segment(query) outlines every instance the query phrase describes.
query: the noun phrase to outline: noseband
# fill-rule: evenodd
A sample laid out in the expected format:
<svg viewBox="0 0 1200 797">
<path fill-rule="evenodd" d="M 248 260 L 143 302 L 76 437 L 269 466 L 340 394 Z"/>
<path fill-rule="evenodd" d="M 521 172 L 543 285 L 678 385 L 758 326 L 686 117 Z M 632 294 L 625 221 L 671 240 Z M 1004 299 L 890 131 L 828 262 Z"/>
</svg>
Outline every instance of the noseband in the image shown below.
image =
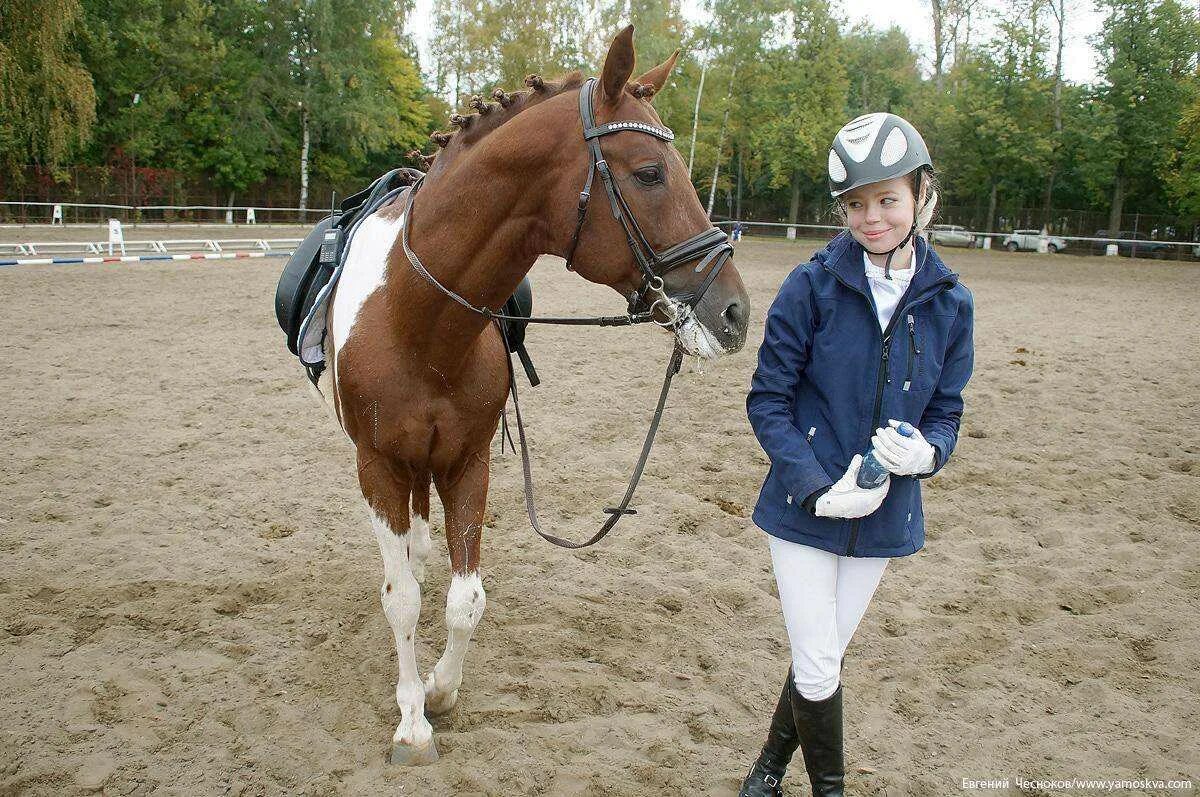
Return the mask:
<svg viewBox="0 0 1200 797">
<path fill-rule="evenodd" d="M 617 132 L 635 132 L 647 134 L 666 142 L 674 141 L 675 135 L 670 129 L 638 121 L 615 121 L 596 126 L 594 110 L 594 93 L 597 79 L 593 77 L 584 82 L 579 94 L 579 108 L 584 138 L 589 150 L 590 163 L 584 187 L 579 196 L 577 223 L 566 258 L 566 268 L 573 271 L 573 260 L 587 212 L 595 175 L 599 173 L 608 198 L 613 218 L 620 224 L 643 277 L 640 287 L 629 295 L 628 313 L 632 315 L 640 311 L 652 312 L 657 304 L 669 305 L 663 292 L 664 278 L 667 273 L 700 257 L 695 273 L 710 269 L 701 283 L 682 304 L 694 309 L 732 255 L 733 249 L 724 232 L 713 227 L 657 253 L 645 236 L 614 180 L 601 148 L 600 138 Z"/>
<path fill-rule="evenodd" d="M 400 236 L 403 251 L 415 271 L 435 288 L 461 306 L 491 320 L 499 330 L 506 347 L 511 392 L 521 447 L 526 506 L 532 528 L 542 537 L 555 545 L 575 549 L 587 547 L 601 540 L 624 515 L 637 513 L 629 506 L 645 466 L 662 416 L 673 376 L 679 372 L 683 353 L 677 341 L 668 364 L 658 402 L 631 479 L 619 506 L 603 509 L 609 517 L 589 540 L 577 543 L 542 531 L 534 503 L 531 468 L 511 355 L 500 322 L 509 320 L 527 323 L 610 326 L 631 325 L 653 321 L 675 331 L 693 312 L 726 263 L 732 258 L 733 248 L 724 232 L 714 226 L 662 251 L 655 251 L 642 231 L 613 178 L 598 139 L 616 132 L 640 132 L 670 143 L 675 137 L 671 130 L 643 122 L 628 120 L 595 125 L 593 96 L 597 79 L 592 77 L 580 89 L 579 106 L 584 135 L 590 154 L 589 170 L 578 203 L 578 219 L 566 259 L 567 268 L 573 271 L 573 260 L 587 212 L 595 175 L 600 174 L 613 216 L 621 226 L 642 275 L 641 285 L 628 296 L 627 315 L 600 317 L 535 317 L 511 316 L 476 305 L 445 286 L 427 270 L 409 244 L 409 230 L 416 194 L 424 180 L 423 175 L 411 188 L 407 208 L 402 215 Z M 671 297 L 664 292 L 664 277 L 671 271 L 697 259 L 696 274 L 709 270 L 690 296 Z M 654 319 L 655 310 L 661 307 L 668 319 L 663 323 Z"/>
</svg>

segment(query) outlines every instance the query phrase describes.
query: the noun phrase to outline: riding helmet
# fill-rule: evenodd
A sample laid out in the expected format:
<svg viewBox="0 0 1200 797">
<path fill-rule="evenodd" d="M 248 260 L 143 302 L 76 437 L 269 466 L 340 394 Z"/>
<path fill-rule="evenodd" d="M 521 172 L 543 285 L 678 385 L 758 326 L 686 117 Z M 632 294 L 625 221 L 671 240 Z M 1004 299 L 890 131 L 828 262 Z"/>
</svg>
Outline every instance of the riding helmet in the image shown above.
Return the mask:
<svg viewBox="0 0 1200 797">
<path fill-rule="evenodd" d="M 828 178 L 831 196 L 836 197 L 857 187 L 909 174 L 920 168 L 933 169 L 928 149 L 920 134 L 908 121 L 893 113 L 872 113 L 858 117 L 842 127 L 835 136 L 828 158 Z"/>
</svg>

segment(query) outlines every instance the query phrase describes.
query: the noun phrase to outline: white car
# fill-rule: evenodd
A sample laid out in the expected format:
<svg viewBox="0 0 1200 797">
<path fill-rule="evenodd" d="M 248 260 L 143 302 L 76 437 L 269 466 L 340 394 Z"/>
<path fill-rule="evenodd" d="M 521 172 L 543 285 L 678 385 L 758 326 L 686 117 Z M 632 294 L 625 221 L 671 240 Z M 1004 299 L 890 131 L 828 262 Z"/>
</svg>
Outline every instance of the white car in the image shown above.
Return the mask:
<svg viewBox="0 0 1200 797">
<path fill-rule="evenodd" d="M 1044 236 L 1041 230 L 1015 230 L 1004 239 L 1003 247 L 1012 253 L 1020 250 L 1038 250 L 1039 240 Z M 1055 236 L 1046 236 L 1047 244 L 1047 251 L 1052 254 L 1061 251 L 1067 247 L 1065 239 Z"/>
<path fill-rule="evenodd" d="M 949 246 L 975 247 L 977 243 L 975 237 L 968 232 L 966 228 L 958 225 L 950 225 L 939 224 L 930 226 L 929 239 L 931 243 Z"/>
</svg>

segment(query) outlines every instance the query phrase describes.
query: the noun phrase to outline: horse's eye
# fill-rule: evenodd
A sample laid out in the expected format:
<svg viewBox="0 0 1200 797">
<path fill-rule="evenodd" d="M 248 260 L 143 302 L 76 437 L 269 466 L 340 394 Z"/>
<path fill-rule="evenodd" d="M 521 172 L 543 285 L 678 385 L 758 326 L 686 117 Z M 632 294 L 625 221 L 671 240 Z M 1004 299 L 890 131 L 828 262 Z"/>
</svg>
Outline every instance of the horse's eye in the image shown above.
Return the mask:
<svg viewBox="0 0 1200 797">
<path fill-rule="evenodd" d="M 662 173 L 658 166 L 652 166 L 634 171 L 635 178 L 644 185 L 653 185 L 663 182 Z"/>
</svg>

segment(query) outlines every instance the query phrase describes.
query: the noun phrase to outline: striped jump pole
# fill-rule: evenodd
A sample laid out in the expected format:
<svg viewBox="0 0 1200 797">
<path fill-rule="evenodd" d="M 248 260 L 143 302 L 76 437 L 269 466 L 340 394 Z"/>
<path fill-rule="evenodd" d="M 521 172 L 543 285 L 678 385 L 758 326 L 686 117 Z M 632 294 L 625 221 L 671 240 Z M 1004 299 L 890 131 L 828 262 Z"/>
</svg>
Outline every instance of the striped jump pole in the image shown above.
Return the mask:
<svg viewBox="0 0 1200 797">
<path fill-rule="evenodd" d="M 210 252 L 183 254 L 163 254 L 116 256 L 67 257 L 53 258 L 33 258 L 0 260 L 0 266 L 45 265 L 124 263 L 155 261 L 205 260 L 216 260 L 273 257 L 285 257 L 291 255 L 292 251 L 254 252 Z"/>
</svg>

